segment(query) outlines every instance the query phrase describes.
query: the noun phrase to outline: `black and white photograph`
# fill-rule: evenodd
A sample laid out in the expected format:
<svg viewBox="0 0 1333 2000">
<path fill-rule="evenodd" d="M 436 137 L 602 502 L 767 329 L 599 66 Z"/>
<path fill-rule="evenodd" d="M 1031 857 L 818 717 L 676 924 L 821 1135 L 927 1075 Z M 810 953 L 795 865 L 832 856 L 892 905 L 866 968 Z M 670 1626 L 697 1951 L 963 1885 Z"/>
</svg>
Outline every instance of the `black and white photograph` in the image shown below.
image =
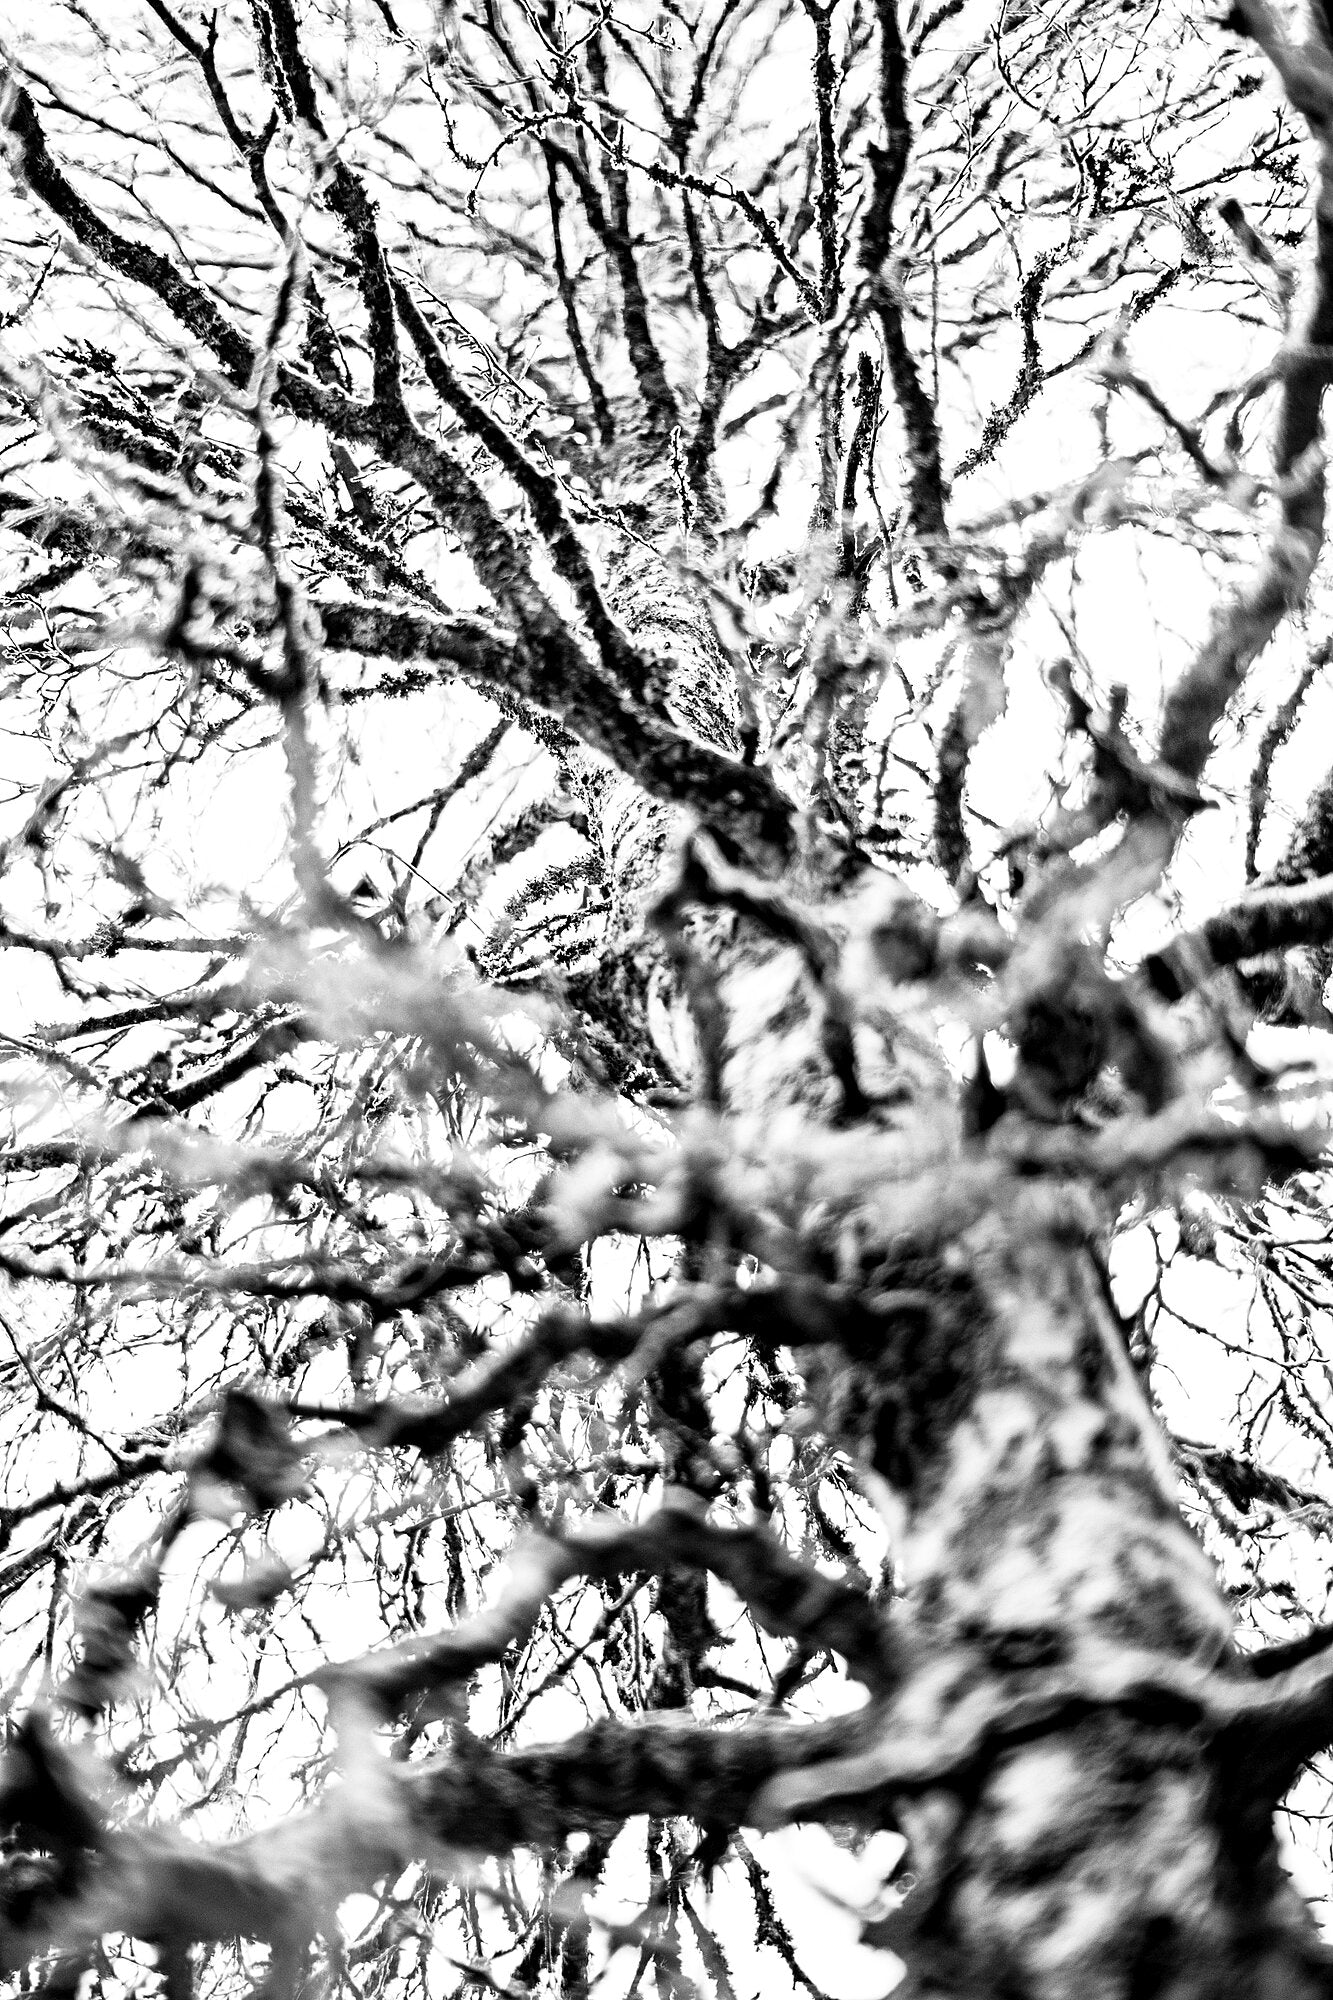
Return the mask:
<svg viewBox="0 0 1333 2000">
<path fill-rule="evenodd" d="M 0 0 L 0 1997 L 41 2000 L 1333 2000 L 1333 589 L 1324 401 L 1333 379 L 1333 0 Z"/>
</svg>

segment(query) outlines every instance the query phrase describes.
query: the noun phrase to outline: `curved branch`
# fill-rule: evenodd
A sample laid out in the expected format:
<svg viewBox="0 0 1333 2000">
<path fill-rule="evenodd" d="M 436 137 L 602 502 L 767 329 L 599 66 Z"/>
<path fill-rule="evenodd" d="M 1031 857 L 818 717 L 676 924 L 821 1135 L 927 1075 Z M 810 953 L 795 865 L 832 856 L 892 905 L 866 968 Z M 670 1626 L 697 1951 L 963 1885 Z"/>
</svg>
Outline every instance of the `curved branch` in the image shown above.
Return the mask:
<svg viewBox="0 0 1333 2000">
<path fill-rule="evenodd" d="M 1283 1670 L 1279 1662 L 1288 1649 L 1277 1649 L 1279 1664 L 1264 1671 L 1262 1654 L 1252 1671 L 1258 1683 L 1237 1696 L 1236 1711 L 1219 1732 L 1217 1748 L 1225 1787 L 1232 1801 L 1271 1809 L 1281 1799 L 1306 1764 L 1333 1744 L 1333 1655 L 1327 1648 L 1327 1635 L 1319 1631 L 1290 1650 L 1307 1654 Z"/>
<path fill-rule="evenodd" d="M 1173 1002 L 1203 983 L 1214 970 L 1296 946 L 1318 946 L 1333 943 L 1333 876 L 1324 876 L 1304 883 L 1255 890 L 1144 960 L 1144 969 L 1158 994 Z"/>
<path fill-rule="evenodd" d="M 853 1750 L 866 1731 L 858 1714 L 805 1726 L 770 1717 L 727 1731 L 664 1714 L 623 1721 L 604 1720 L 556 1745 L 498 1754 L 468 1739 L 446 1754 L 403 1766 L 361 1750 L 341 1785 L 331 1788 L 313 1809 L 227 1844 L 196 1844 L 175 1827 L 100 1835 L 83 1887 L 77 1874 L 64 1897 L 37 1898 L 0 1919 L 0 1965 L 19 1966 L 44 1949 L 85 1947 L 101 1935 L 118 1932 L 168 1946 L 246 1938 L 297 1948 L 332 1918 L 340 1900 L 441 1849 L 487 1855 L 555 1845 L 576 1833 L 611 1834 L 635 1816 L 687 1817 L 724 1828 L 749 1823 L 751 1799 L 778 1774 Z"/>
<path fill-rule="evenodd" d="M 1290 45 L 1264 0 L 1237 0 L 1235 15 L 1271 61 L 1293 106 L 1303 114 L 1321 148 L 1316 189 L 1310 303 L 1303 323 L 1293 336 L 1291 363 L 1281 371 L 1274 465 L 1281 496 L 1281 518 L 1255 577 L 1218 609 L 1210 634 L 1165 700 L 1160 740 L 1161 760 L 1189 778 L 1199 778 L 1211 752 L 1214 728 L 1285 616 L 1303 601 L 1322 547 L 1325 519 L 1322 398 L 1331 375 L 1327 351 L 1333 339 L 1333 60 L 1326 45 Z"/>
<path fill-rule="evenodd" d="M 335 650 L 450 666 L 482 682 L 521 692 L 529 701 L 555 715 L 655 797 L 675 805 L 687 804 L 700 815 L 733 856 L 745 852 L 764 863 L 789 857 L 794 842 L 793 809 L 766 770 L 737 761 L 679 731 L 639 703 L 630 701 L 579 653 L 572 660 L 536 643 L 526 643 L 481 619 L 436 619 L 374 605 L 346 603 L 319 606 L 326 644 Z"/>
<path fill-rule="evenodd" d="M 113 1930 L 168 1946 L 246 1937 L 300 1947 L 345 1898 L 441 1847 L 484 1855 L 555 1845 L 576 1833 L 607 1835 L 638 1815 L 683 1816 L 718 1827 L 772 1826 L 799 1819 L 883 1825 L 887 1795 L 928 1789 L 1027 1738 L 1109 1707 L 1207 1738 L 1219 1781 L 1235 1803 L 1273 1798 L 1333 1734 L 1333 1662 L 1326 1653 L 1270 1681 L 1256 1683 L 1147 1654 L 1086 1659 L 1074 1675 L 1043 1676 L 1015 1693 L 990 1681 L 965 1693 L 966 1662 L 937 1728 L 899 1724 L 880 1705 L 810 1726 L 765 1717 L 730 1730 L 664 1714 L 600 1722 L 556 1745 L 500 1754 L 465 1736 L 443 1755 L 404 1765 L 379 1758 L 364 1738 L 345 1754 L 346 1778 L 309 1811 L 225 1845 L 196 1845 L 175 1828 L 110 1833 L 82 1774 L 63 1764 L 48 1789 L 74 1851 L 87 1854 L 87 1865 L 65 1870 L 63 1890 L 0 1918 L 0 1961 L 16 1966 L 53 1943 L 68 1951 Z M 10 1823 L 33 1818 L 33 1772 L 9 1753 L 0 1808 Z M 357 1735 L 355 1711 L 349 1711 L 347 1738 Z"/>
</svg>

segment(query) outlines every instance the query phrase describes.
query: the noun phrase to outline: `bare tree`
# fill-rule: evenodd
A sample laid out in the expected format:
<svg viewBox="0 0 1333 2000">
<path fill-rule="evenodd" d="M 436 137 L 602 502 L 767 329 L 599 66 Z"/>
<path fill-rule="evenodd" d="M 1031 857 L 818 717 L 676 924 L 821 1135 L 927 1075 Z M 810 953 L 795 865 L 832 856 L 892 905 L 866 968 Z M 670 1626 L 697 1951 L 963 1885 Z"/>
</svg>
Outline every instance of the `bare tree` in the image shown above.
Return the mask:
<svg viewBox="0 0 1333 2000">
<path fill-rule="evenodd" d="M 1333 1959 L 1281 1861 L 1280 1828 L 1320 1848 L 1333 1711 L 1325 1546 L 1333 1525 L 1324 1106 L 1333 884 L 1321 405 L 1333 347 L 1333 19 L 1237 0 L 1225 23 L 1172 4 L 855 0 L 535 0 L 41 0 L 8 23 L 0 532 L 5 572 L 3 1416 L 0 1960 L 25 1990 L 215 1992 L 742 1992 L 775 1978 L 820 1993 L 767 1873 L 765 1831 L 821 1821 L 854 1853 L 897 1833 L 903 1858 L 857 1921 L 903 1993 L 1000 2000 L 1333 1994 Z"/>
</svg>

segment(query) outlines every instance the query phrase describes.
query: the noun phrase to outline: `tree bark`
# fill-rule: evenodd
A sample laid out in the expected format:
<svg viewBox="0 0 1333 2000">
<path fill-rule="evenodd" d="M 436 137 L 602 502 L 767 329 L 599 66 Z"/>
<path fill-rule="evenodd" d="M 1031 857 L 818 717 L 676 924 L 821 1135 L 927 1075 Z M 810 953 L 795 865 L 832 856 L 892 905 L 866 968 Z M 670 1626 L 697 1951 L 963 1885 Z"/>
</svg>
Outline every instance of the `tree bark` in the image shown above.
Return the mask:
<svg viewBox="0 0 1333 2000">
<path fill-rule="evenodd" d="M 1184 1667 L 1238 1674 L 1230 1609 L 1207 1557 L 1180 1514 L 1171 1461 L 1139 1385 L 1099 1264 L 1095 1221 L 1074 1189 L 994 1183 L 977 1218 L 956 1229 L 958 1193 L 938 1187 L 939 1235 L 893 1243 L 894 1280 L 931 1292 L 935 1302 L 878 1350 L 815 1365 L 836 1434 L 893 1489 L 903 1508 L 899 1634 L 910 1666 L 885 1712 L 879 1750 L 776 1780 L 768 1801 L 780 1817 L 841 1791 L 879 1798 L 881 1820 L 906 1834 L 911 1887 L 900 1909 L 871 1932 L 906 1960 L 909 1993 L 945 2000 L 1214 2000 L 1333 1992 L 1333 1972 L 1308 1910 L 1279 1865 L 1270 1799 L 1243 1797 L 1227 1751 L 1172 1670 Z"/>
</svg>

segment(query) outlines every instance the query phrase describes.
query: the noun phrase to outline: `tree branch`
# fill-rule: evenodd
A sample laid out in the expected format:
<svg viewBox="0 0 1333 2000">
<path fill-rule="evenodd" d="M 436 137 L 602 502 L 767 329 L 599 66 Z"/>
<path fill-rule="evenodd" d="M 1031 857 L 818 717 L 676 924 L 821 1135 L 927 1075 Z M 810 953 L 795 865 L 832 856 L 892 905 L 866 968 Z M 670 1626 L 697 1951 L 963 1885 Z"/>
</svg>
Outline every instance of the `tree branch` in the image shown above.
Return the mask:
<svg viewBox="0 0 1333 2000">
<path fill-rule="evenodd" d="M 1288 41 L 1265 0 L 1236 0 L 1236 14 L 1272 63 L 1294 107 L 1302 113 L 1319 145 L 1310 303 L 1303 323 L 1292 339 L 1293 359 L 1280 375 L 1273 465 L 1280 492 L 1280 521 L 1255 576 L 1220 607 L 1208 638 L 1166 698 L 1160 736 L 1160 758 L 1188 778 L 1198 778 L 1211 754 L 1213 730 L 1283 618 L 1303 600 L 1322 546 L 1325 518 L 1322 401 L 1330 376 L 1328 349 L 1333 340 L 1333 60 L 1326 42 L 1297 48 Z"/>
<path fill-rule="evenodd" d="M 397 411 L 403 408 L 401 363 L 392 287 L 380 239 L 375 209 L 360 179 L 335 150 L 329 162 L 326 199 L 343 226 L 353 251 L 356 280 L 367 315 L 374 403 L 382 409 Z M 329 141 L 318 107 L 313 78 L 301 44 L 297 20 L 289 0 L 263 0 L 271 27 L 273 48 L 288 88 L 295 115 L 327 150 Z"/>
<path fill-rule="evenodd" d="M 199 1845 L 175 1827 L 104 1834 L 86 1890 L 42 1900 L 0 1918 L 0 1964 L 17 1968 L 41 1950 L 119 1932 L 163 1945 L 255 1938 L 279 1947 L 328 1923 L 341 1900 L 438 1851 L 499 1855 L 522 1847 L 551 1848 L 576 1833 L 611 1834 L 636 1816 L 687 1817 L 721 1828 L 745 1824 L 753 1797 L 778 1774 L 853 1748 L 866 1727 L 858 1714 L 808 1726 L 766 1717 L 729 1731 L 670 1715 L 602 1721 L 556 1745 L 498 1754 L 467 1738 L 449 1753 L 404 1766 L 363 1752 L 345 1778 L 307 1812 L 227 1844 Z"/>
<path fill-rule="evenodd" d="M 560 716 L 654 796 L 693 806 L 731 847 L 772 864 L 788 858 L 792 843 L 791 810 L 766 772 L 734 762 L 674 730 L 666 720 L 610 685 L 535 582 L 522 551 L 473 480 L 442 446 L 426 438 L 405 411 L 360 403 L 285 366 L 278 367 L 277 391 L 295 413 L 349 440 L 369 443 L 418 482 L 446 522 L 456 529 L 484 584 L 517 626 L 523 649 L 510 654 L 509 682 L 515 661 L 529 669 L 520 684 L 530 700 Z M 100 261 L 151 290 L 220 361 L 237 387 L 250 381 L 257 350 L 165 256 L 108 228 L 54 165 L 28 92 L 11 80 L 3 117 L 18 141 L 19 159 L 28 185 Z M 468 668 L 483 675 L 496 664 L 496 648 L 488 643 Z M 425 620 L 396 626 L 402 659 Z M 616 661 L 621 681 L 630 675 L 633 648 L 627 639 Z"/>
<path fill-rule="evenodd" d="M 1169 1001 L 1176 1001 L 1203 983 L 1214 970 L 1297 946 L 1321 946 L 1333 943 L 1333 876 L 1326 876 L 1290 886 L 1259 888 L 1144 959 L 1144 970 L 1157 992 Z"/>
<path fill-rule="evenodd" d="M 578 655 L 572 665 L 539 643 L 527 644 L 480 620 L 437 620 L 380 606 L 351 603 L 319 606 L 326 642 L 332 648 L 405 661 L 426 660 L 455 668 L 487 684 L 519 689 L 528 700 L 557 716 L 657 799 L 694 809 L 734 856 L 744 853 L 769 864 L 788 858 L 794 839 L 791 807 L 766 769 L 741 763 L 690 737 L 628 699 Z"/>
<path fill-rule="evenodd" d="M 921 374 L 906 337 L 902 304 L 893 280 L 884 268 L 892 251 L 894 211 L 910 155 L 912 138 L 906 98 L 908 63 L 895 0 L 875 0 L 880 37 L 880 106 L 886 143 L 869 148 L 872 182 L 871 200 L 862 227 L 859 254 L 860 266 L 870 277 L 885 350 L 886 367 L 902 419 L 909 463 L 908 518 L 914 533 L 938 540 L 946 538 L 945 489 L 937 413 L 921 381 Z"/>
</svg>

